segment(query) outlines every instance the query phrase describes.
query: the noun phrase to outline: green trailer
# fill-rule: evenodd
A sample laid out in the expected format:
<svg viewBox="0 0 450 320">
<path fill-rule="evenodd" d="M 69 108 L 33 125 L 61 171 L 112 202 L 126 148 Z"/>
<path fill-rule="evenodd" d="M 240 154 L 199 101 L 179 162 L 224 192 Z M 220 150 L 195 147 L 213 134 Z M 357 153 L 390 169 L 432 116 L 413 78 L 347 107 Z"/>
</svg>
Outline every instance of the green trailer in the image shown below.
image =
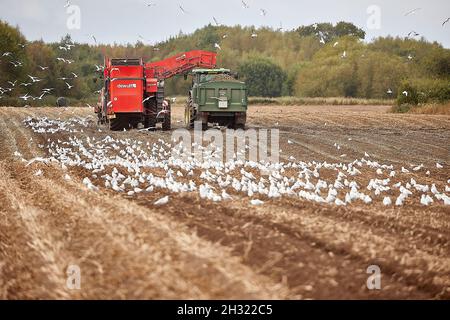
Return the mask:
<svg viewBox="0 0 450 320">
<path fill-rule="evenodd" d="M 185 122 L 188 128 L 194 128 L 194 121 L 201 121 L 203 130 L 207 129 L 209 123 L 214 123 L 231 128 L 245 128 L 247 107 L 247 88 L 245 83 L 240 81 L 233 75 L 229 69 L 196 69 L 192 70 L 193 82 L 185 110 Z"/>
</svg>

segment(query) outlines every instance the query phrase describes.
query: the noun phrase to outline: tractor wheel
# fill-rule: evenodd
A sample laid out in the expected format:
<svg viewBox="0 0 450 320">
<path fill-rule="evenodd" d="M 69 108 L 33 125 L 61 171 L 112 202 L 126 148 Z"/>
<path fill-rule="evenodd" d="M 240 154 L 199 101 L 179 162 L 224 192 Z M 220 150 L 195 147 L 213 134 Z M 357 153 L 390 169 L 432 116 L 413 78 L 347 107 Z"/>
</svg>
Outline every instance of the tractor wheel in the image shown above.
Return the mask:
<svg viewBox="0 0 450 320">
<path fill-rule="evenodd" d="M 196 120 L 196 115 L 197 117 L 196 111 L 193 106 L 191 98 L 189 98 L 187 104 L 185 108 L 185 123 L 188 129 L 192 129 L 194 128 L 194 124 Z"/>
<path fill-rule="evenodd" d="M 234 123 L 234 129 L 245 129 L 246 119 L 246 113 L 238 117 L 235 116 Z"/>
</svg>

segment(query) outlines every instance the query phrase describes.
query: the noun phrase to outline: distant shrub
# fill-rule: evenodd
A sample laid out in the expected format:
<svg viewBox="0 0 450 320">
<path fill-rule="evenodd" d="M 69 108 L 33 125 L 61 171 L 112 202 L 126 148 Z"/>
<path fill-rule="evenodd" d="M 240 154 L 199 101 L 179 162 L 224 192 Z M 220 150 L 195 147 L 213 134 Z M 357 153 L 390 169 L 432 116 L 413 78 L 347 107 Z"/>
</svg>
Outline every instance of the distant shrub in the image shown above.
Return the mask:
<svg viewBox="0 0 450 320">
<path fill-rule="evenodd" d="M 398 92 L 397 100 L 397 104 L 398 106 L 409 105 L 418 105 L 419 101 L 419 100 L 416 87 L 409 82 L 407 81 L 403 81 L 400 85 Z"/>
<path fill-rule="evenodd" d="M 398 90 L 397 105 L 400 106 L 404 104 L 417 105 L 421 104 L 434 103 L 439 103 L 441 104 L 450 101 L 450 83 L 448 80 L 436 79 L 420 79 L 412 81 L 406 81 L 402 82 Z"/>
</svg>

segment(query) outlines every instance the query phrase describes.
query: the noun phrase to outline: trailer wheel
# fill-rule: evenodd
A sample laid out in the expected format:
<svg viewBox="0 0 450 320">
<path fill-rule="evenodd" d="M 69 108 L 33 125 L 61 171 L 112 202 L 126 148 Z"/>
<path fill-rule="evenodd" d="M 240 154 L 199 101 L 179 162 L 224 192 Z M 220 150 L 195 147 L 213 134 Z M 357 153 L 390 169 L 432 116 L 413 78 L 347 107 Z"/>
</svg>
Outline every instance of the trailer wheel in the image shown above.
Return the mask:
<svg viewBox="0 0 450 320">
<path fill-rule="evenodd" d="M 119 131 L 123 130 L 126 126 L 125 127 L 125 122 L 119 116 L 115 116 L 117 117 L 113 119 L 110 119 L 110 130 L 115 131 Z"/>
<path fill-rule="evenodd" d="M 196 111 L 193 106 L 192 103 L 192 99 L 189 97 L 187 104 L 185 108 L 185 123 L 188 129 L 192 129 L 194 128 L 194 124 L 196 120 Z"/>
</svg>

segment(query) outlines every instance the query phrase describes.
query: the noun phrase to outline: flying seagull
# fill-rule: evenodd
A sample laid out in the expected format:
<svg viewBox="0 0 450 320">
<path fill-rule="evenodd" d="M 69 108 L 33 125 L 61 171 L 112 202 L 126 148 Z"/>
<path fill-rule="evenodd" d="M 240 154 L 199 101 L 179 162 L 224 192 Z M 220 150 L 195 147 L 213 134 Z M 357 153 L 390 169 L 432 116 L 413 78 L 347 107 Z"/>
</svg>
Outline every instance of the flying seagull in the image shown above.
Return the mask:
<svg viewBox="0 0 450 320">
<path fill-rule="evenodd" d="M 241 0 L 243 7 L 243 8 L 248 9 L 249 7 L 249 5 L 245 2 L 242 0 Z"/>
<path fill-rule="evenodd" d="M 32 97 L 28 95 L 28 94 L 27 92 L 24 96 L 20 96 L 19 98 L 24 100 L 25 101 L 26 101 Z"/>
<path fill-rule="evenodd" d="M 64 8 L 66 8 L 70 6 L 71 5 L 69 0 L 67 0 L 65 6 L 64 4 Z"/>
<path fill-rule="evenodd" d="M 11 64 L 15 67 L 21 67 L 22 66 L 22 62 L 18 61 L 14 62 L 15 61 L 10 61 Z"/>
<path fill-rule="evenodd" d="M 39 78 L 29 75 L 28 76 L 32 81 L 33 83 L 36 82 L 42 81 L 42 79 L 37 79 Z"/>
<path fill-rule="evenodd" d="M 266 16 L 267 15 L 267 11 L 264 9 L 260 9 L 261 13 L 262 16 Z"/>
<path fill-rule="evenodd" d="M 450 21 L 450 17 L 446 19 L 442 24 L 442 26 L 443 26 Z"/>
<path fill-rule="evenodd" d="M 404 16 L 408 16 L 414 14 L 419 10 L 421 10 L 421 8 L 416 8 L 410 11 L 406 12 Z"/>
<path fill-rule="evenodd" d="M 219 25 L 219 24 L 216 18 L 214 17 L 213 16 L 213 20 L 218 27 Z"/>
<path fill-rule="evenodd" d="M 415 32 L 416 31 L 412 31 L 410 32 L 409 32 L 407 37 L 409 38 L 409 37 L 413 36 L 414 37 L 419 36 L 419 33 Z"/>
<path fill-rule="evenodd" d="M 45 66 L 38 65 L 39 68 L 43 71 L 49 69 L 49 67 Z"/>
<path fill-rule="evenodd" d="M 215 43 L 214 46 L 216 48 L 219 50 L 221 50 L 221 48 L 219 44 L 217 43 Z"/>
<path fill-rule="evenodd" d="M 69 90 L 75 86 L 73 85 L 68 84 L 70 83 L 65 82 Z"/>
<path fill-rule="evenodd" d="M 145 5 L 148 7 L 156 6 L 156 3 L 149 3 Z"/>
<path fill-rule="evenodd" d="M 182 12 L 182 13 L 187 14 L 187 11 L 183 8 L 181 4 L 179 4 L 179 7 Z"/>
</svg>

